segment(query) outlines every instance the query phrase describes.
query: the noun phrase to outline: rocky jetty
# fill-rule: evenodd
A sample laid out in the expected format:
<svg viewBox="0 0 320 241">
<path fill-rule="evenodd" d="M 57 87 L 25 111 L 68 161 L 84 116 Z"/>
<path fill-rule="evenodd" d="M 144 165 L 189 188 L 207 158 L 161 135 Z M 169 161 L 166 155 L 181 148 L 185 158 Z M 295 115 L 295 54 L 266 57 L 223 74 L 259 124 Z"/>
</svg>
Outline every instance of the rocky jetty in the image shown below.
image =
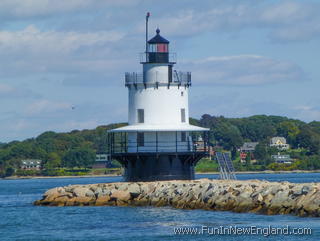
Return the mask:
<svg viewBox="0 0 320 241">
<path fill-rule="evenodd" d="M 251 212 L 271 215 L 274 214 L 290 214 L 302 216 L 309 216 L 320 217 L 320 183 L 306 183 L 300 184 L 285 182 L 272 182 L 256 180 L 238 181 L 201 179 L 190 181 L 180 181 L 136 182 L 127 182 L 81 185 L 72 185 L 50 189 L 44 194 L 42 199 L 34 202 L 35 205 L 50 206 L 159 206 L 171 206 L 176 208 L 193 209 L 199 209 L 240 212 Z"/>
</svg>

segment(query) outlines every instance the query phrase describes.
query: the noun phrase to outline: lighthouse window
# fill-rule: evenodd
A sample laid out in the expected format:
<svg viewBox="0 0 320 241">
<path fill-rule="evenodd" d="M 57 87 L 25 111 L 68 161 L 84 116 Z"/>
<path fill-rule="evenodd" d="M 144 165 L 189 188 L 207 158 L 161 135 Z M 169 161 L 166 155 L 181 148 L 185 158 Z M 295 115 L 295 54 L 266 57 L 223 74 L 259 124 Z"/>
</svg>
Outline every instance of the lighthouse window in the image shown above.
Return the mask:
<svg viewBox="0 0 320 241">
<path fill-rule="evenodd" d="M 184 123 L 186 122 L 185 111 L 184 107 L 182 110 L 181 108 L 181 122 Z"/>
<path fill-rule="evenodd" d="M 168 51 L 168 44 L 160 43 L 156 43 L 158 44 L 148 44 L 148 48 L 149 52 L 156 53 L 156 52 L 161 53 L 167 53 Z"/>
<path fill-rule="evenodd" d="M 147 45 L 149 46 L 149 52 L 156 52 L 157 47 L 156 44 L 151 44 Z"/>
<path fill-rule="evenodd" d="M 166 44 L 157 44 L 157 52 L 168 52 L 168 45 Z"/>
<path fill-rule="evenodd" d="M 139 133 L 138 131 L 137 136 L 137 145 L 140 146 L 144 146 L 144 133 Z"/>
<path fill-rule="evenodd" d="M 184 94 L 183 90 L 181 93 L 181 96 L 185 95 Z"/>
<path fill-rule="evenodd" d="M 144 109 L 139 109 L 137 110 L 138 114 L 138 123 L 144 123 Z"/>
<path fill-rule="evenodd" d="M 186 138 L 187 140 L 186 136 L 186 132 L 181 132 L 181 142 L 186 142 Z"/>
</svg>

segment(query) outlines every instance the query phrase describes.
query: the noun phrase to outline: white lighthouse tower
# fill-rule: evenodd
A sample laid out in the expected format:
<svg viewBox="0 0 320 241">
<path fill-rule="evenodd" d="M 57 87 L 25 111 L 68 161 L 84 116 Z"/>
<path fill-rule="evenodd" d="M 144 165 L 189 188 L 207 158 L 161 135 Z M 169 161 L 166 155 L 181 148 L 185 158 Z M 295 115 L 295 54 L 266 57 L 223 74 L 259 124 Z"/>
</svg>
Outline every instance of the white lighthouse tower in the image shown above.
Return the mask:
<svg viewBox="0 0 320 241">
<path fill-rule="evenodd" d="M 128 89 L 129 95 L 128 126 L 109 131 L 109 151 L 112 158 L 118 160 L 123 166 L 125 170 L 124 176 L 125 180 L 130 181 L 169 180 L 176 179 L 194 179 L 194 166 L 199 159 L 206 155 L 208 151 L 207 142 L 207 135 L 208 129 L 195 126 L 189 124 L 188 92 L 191 85 L 191 73 L 177 71 L 173 69 L 175 62 L 173 60 L 174 54 L 169 54 L 169 41 L 162 37 L 158 28 L 154 37 L 147 41 L 146 46 L 146 52 L 142 54 L 141 64 L 143 65 L 143 73 L 125 73 L 125 85 Z"/>
</svg>

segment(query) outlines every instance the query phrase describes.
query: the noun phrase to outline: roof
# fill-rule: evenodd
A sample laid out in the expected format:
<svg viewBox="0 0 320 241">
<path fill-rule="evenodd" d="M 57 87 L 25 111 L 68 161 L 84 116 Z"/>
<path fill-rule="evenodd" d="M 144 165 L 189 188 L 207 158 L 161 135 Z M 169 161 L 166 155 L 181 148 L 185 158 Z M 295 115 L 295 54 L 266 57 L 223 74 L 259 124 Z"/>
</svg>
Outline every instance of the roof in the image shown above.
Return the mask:
<svg viewBox="0 0 320 241">
<path fill-rule="evenodd" d="M 286 144 L 286 138 L 282 137 L 272 137 L 271 140 L 271 144 L 279 144 L 277 142 L 279 141 L 283 143 L 281 144 Z"/>
<path fill-rule="evenodd" d="M 162 43 L 168 44 L 170 42 L 164 38 L 160 35 L 160 31 L 158 28 L 156 31 L 156 35 L 151 39 L 148 42 L 149 44 Z"/>
<path fill-rule="evenodd" d="M 271 155 L 272 158 L 276 161 L 292 161 L 291 157 L 289 156 L 291 155 Z"/>
<path fill-rule="evenodd" d="M 124 127 L 118 128 L 108 131 L 109 132 L 151 132 L 160 131 L 158 132 L 167 131 L 209 131 L 210 129 L 187 124 L 179 125 L 151 125 L 139 124 L 137 125 L 129 125 Z"/>
<path fill-rule="evenodd" d="M 21 160 L 21 163 L 24 165 L 30 165 L 41 164 L 42 160 L 36 159 L 23 159 L 25 160 Z"/>
<path fill-rule="evenodd" d="M 253 150 L 251 151 L 255 150 L 256 145 L 260 144 L 258 143 L 260 142 L 245 142 L 242 147 L 240 147 L 241 150 L 245 150 L 249 151 Z"/>
</svg>

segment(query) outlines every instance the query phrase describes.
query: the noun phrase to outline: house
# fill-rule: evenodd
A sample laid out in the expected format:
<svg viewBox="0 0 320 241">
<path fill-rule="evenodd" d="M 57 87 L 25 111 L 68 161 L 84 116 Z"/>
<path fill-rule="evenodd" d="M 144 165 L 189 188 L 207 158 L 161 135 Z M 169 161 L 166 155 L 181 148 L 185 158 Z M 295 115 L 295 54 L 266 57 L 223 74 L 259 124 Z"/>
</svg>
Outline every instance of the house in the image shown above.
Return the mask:
<svg viewBox="0 0 320 241">
<path fill-rule="evenodd" d="M 191 137 L 190 135 L 189 138 L 188 143 L 193 143 L 193 147 L 189 146 L 190 149 L 193 148 L 198 151 L 204 151 L 208 153 L 206 154 L 208 155 L 204 156 L 212 160 L 213 160 L 215 154 L 215 150 L 213 146 L 208 144 L 207 142 L 203 141 L 202 137 L 200 135 L 197 140 L 193 142 Z"/>
<path fill-rule="evenodd" d="M 95 162 L 92 167 L 93 168 L 102 168 L 111 167 L 111 159 L 109 154 L 99 153 L 101 154 L 96 154 L 96 158 Z"/>
<path fill-rule="evenodd" d="M 240 152 L 252 152 L 256 149 L 254 148 L 260 143 L 258 142 L 245 142 L 240 148 L 240 150 L 239 148 Z"/>
<path fill-rule="evenodd" d="M 286 138 L 282 137 L 273 137 L 272 139 L 271 137 L 270 143 L 270 147 L 275 147 L 279 149 L 280 150 L 288 150 L 289 148 L 289 144 L 286 143 Z"/>
<path fill-rule="evenodd" d="M 253 160 L 254 158 L 253 153 L 255 149 L 255 147 L 260 143 L 258 142 L 246 142 L 239 148 L 240 154 L 240 159 L 241 163 L 245 163 L 246 161 L 245 162 L 247 155 L 250 155 L 250 159 Z"/>
<path fill-rule="evenodd" d="M 26 160 L 21 160 L 21 162 L 20 169 L 27 170 L 40 170 L 41 168 L 41 166 L 42 160 L 34 159 L 24 159 Z"/>
<path fill-rule="evenodd" d="M 271 155 L 272 160 L 273 159 L 275 163 L 286 164 L 292 164 L 293 162 L 293 161 L 290 156 L 291 155 L 282 155 L 279 153 L 276 155 Z"/>
</svg>

